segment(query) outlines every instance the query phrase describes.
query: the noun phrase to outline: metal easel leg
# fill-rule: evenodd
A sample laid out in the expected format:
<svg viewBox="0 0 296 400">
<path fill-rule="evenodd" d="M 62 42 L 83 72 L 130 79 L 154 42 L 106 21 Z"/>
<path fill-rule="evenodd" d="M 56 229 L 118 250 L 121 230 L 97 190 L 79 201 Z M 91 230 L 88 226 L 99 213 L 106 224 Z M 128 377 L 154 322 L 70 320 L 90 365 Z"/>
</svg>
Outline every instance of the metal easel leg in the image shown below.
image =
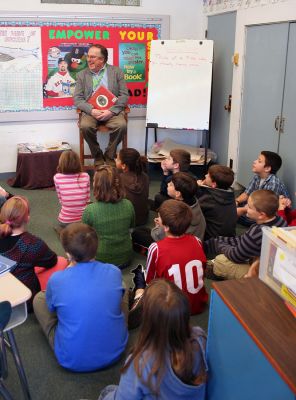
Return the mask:
<svg viewBox="0 0 296 400">
<path fill-rule="evenodd" d="M 207 172 L 208 162 L 207 158 L 208 154 L 208 133 L 209 131 L 207 130 L 202 131 L 204 132 L 205 136 L 205 145 L 204 162 L 204 174 L 205 176 Z"/>
<path fill-rule="evenodd" d="M 145 156 L 147 156 L 147 151 L 148 137 L 148 128 L 149 130 L 148 126 L 146 126 L 146 130 L 145 143 Z"/>
<path fill-rule="evenodd" d="M 145 156 L 147 156 L 147 152 L 148 138 L 148 132 L 149 128 L 154 128 L 154 138 L 156 143 L 157 141 L 157 132 L 158 124 L 152 123 L 147 123 L 146 128 L 145 146 Z"/>
</svg>

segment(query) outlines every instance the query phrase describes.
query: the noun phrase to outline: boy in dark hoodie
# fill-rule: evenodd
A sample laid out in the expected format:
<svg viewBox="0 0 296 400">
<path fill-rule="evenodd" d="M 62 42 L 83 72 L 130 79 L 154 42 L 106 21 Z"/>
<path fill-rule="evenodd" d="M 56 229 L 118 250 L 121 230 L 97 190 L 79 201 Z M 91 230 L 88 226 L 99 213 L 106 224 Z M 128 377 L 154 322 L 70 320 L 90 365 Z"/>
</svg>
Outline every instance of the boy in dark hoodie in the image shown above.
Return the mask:
<svg viewBox="0 0 296 400">
<path fill-rule="evenodd" d="M 230 187 L 234 180 L 234 172 L 228 167 L 220 165 L 212 165 L 209 169 L 204 180 L 197 181 L 198 185 L 197 196 L 200 206 L 205 218 L 206 222 L 205 240 L 219 236 L 235 236 L 235 231 L 237 219 L 236 204 L 233 190 Z"/>
</svg>

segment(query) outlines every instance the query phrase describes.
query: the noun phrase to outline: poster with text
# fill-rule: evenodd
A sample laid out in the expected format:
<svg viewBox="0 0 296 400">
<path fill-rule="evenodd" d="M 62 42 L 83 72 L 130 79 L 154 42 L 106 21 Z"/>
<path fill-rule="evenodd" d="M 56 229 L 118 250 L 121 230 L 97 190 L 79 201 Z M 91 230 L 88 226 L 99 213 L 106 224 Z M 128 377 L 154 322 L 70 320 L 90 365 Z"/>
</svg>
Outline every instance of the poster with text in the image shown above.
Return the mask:
<svg viewBox="0 0 296 400">
<path fill-rule="evenodd" d="M 2 112 L 11 111 L 41 109 L 43 105 L 42 100 L 42 71 L 41 40 L 40 27 L 12 27 L 0 26 L 0 72 L 1 76 L 0 85 L 0 109 Z"/>
<path fill-rule="evenodd" d="M 0 113 L 15 113 L 31 111 L 61 111 L 74 109 L 73 97 L 78 73 L 87 67 L 87 52 L 90 44 L 100 43 L 108 49 L 108 63 L 119 67 L 123 70 L 129 93 L 129 105 L 131 109 L 145 109 L 147 101 L 148 74 L 151 40 L 160 39 L 162 26 L 160 22 L 96 22 L 89 20 L 71 22 L 67 21 L 45 21 L 37 18 L 28 21 L 20 20 L 0 21 Z"/>
<path fill-rule="evenodd" d="M 61 25 L 45 26 L 41 27 L 42 37 L 43 83 L 43 108 L 50 108 L 69 107 L 73 106 L 73 95 L 75 88 L 77 74 L 87 66 L 87 51 L 90 43 L 100 43 L 108 49 L 108 63 L 119 67 L 123 70 L 130 96 L 129 101 L 130 107 L 146 107 L 146 92 L 148 77 L 148 72 L 150 45 L 151 40 L 159 38 L 157 28 L 144 27 L 140 28 L 112 24 L 112 26 L 104 25 L 93 26 L 82 24 L 72 24 L 68 26 Z"/>
</svg>

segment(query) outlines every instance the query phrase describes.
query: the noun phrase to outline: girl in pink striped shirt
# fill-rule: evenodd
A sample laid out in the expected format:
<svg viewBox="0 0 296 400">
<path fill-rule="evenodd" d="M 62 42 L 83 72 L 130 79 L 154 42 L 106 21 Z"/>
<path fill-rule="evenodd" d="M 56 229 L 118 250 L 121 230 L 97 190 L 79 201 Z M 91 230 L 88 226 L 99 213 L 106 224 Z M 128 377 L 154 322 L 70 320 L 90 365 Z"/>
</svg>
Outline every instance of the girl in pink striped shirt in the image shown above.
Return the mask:
<svg viewBox="0 0 296 400">
<path fill-rule="evenodd" d="M 78 155 L 71 150 L 62 152 L 60 157 L 56 175 L 54 177 L 55 186 L 59 201 L 61 205 L 61 210 L 58 217 L 61 226 L 65 226 L 70 223 L 81 221 L 82 214 L 87 204 L 90 200 L 90 179 L 88 174 L 82 171 L 82 167 Z"/>
</svg>

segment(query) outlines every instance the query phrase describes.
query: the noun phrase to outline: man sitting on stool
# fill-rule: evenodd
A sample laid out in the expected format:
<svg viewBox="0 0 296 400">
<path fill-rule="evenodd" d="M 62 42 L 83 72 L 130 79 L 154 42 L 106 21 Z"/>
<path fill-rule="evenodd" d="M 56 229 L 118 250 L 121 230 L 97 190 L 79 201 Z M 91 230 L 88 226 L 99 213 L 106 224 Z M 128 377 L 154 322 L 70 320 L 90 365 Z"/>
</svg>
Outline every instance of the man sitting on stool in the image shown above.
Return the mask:
<svg viewBox="0 0 296 400">
<path fill-rule="evenodd" d="M 122 141 L 124 135 L 127 129 L 127 125 L 124 116 L 124 110 L 128 100 L 128 91 L 124 79 L 124 75 L 120 68 L 107 64 L 108 52 L 106 48 L 98 43 L 90 46 L 87 56 L 88 67 L 82 71 L 77 75 L 77 81 L 74 94 L 74 105 L 83 112 L 80 123 L 80 128 L 94 158 L 95 167 L 107 163 L 115 166 L 114 160 L 118 144 Z M 101 84 L 109 89 L 118 99 L 114 105 L 108 109 L 104 110 L 98 110 L 91 105 L 87 101 L 97 89 Z M 110 129 L 110 134 L 109 143 L 103 155 L 97 140 L 97 129 L 100 123 L 104 123 L 105 126 Z"/>
</svg>

